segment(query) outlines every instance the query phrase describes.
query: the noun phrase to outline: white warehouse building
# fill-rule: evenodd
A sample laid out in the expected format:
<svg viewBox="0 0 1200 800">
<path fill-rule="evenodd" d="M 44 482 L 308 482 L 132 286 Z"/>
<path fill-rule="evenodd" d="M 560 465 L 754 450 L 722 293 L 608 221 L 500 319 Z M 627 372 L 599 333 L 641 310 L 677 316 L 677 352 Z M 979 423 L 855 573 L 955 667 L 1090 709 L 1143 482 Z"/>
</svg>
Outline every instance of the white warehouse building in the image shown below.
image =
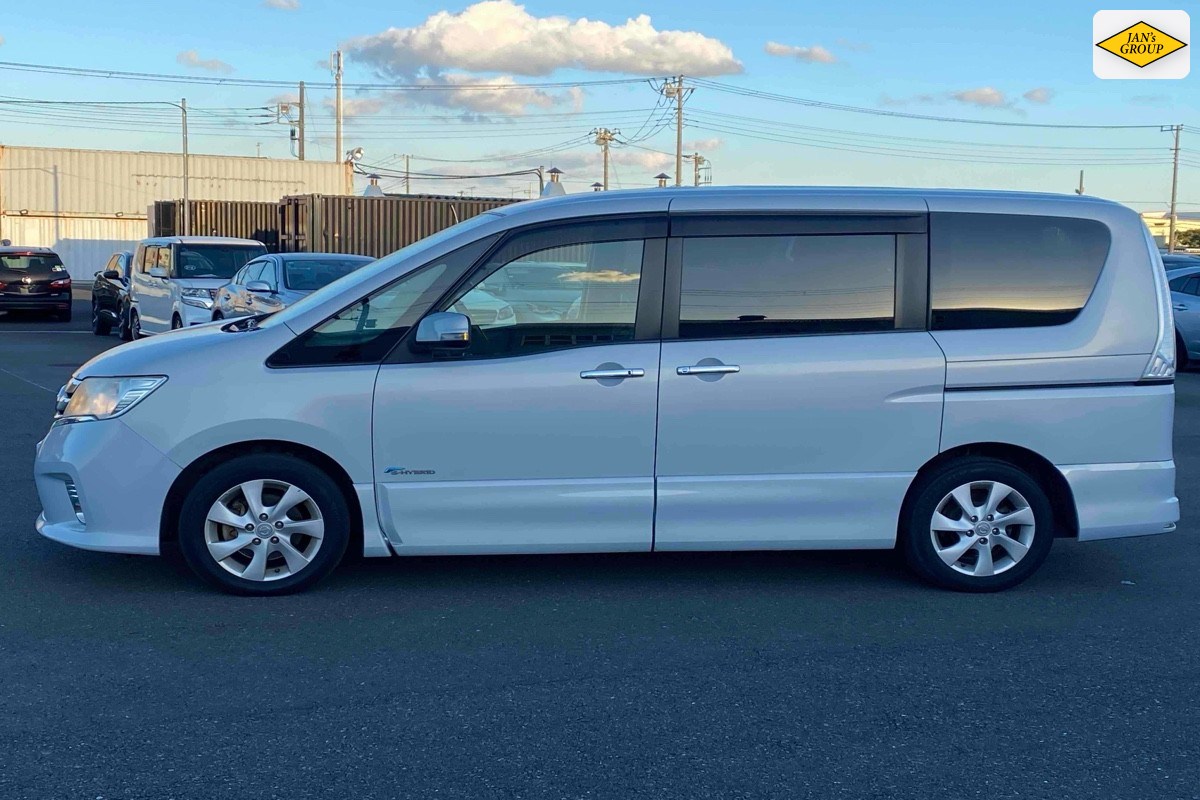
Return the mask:
<svg viewBox="0 0 1200 800">
<path fill-rule="evenodd" d="M 177 153 L 110 151 L 0 146 L 0 240 L 9 239 L 14 245 L 51 247 L 59 254 L 74 280 L 89 280 L 115 250 L 127 249 L 149 234 L 149 215 L 154 201 L 180 199 L 183 195 L 182 156 Z M 190 200 L 232 200 L 274 202 L 287 195 L 316 194 L 338 195 L 352 193 L 351 167 L 342 163 L 205 155 L 188 156 L 188 194 Z"/>
</svg>

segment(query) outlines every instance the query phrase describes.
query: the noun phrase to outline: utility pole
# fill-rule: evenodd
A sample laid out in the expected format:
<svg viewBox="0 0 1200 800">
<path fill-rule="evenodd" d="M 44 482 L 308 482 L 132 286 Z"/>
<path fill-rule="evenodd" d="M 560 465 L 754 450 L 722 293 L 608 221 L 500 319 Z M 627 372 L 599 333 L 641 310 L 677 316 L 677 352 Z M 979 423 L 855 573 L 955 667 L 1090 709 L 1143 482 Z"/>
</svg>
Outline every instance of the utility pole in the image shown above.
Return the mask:
<svg viewBox="0 0 1200 800">
<path fill-rule="evenodd" d="M 410 155 L 405 153 L 404 158 L 405 167 L 404 170 L 404 180 L 405 194 L 410 194 Z"/>
<path fill-rule="evenodd" d="M 1182 129 L 1182 125 L 1160 127 L 1161 132 L 1169 130 L 1173 132 L 1173 164 L 1170 209 L 1169 229 L 1167 247 L 1168 253 L 1174 253 L 1176 245 L 1175 241 L 1177 224 L 1177 194 L 1180 147 L 1180 136 Z"/>
<path fill-rule="evenodd" d="M 1078 195 L 1084 195 L 1084 170 L 1080 170 L 1079 179 L 1079 183 L 1078 188 L 1074 191 Z"/>
<path fill-rule="evenodd" d="M 305 160 L 305 142 L 306 138 L 305 133 L 306 97 L 306 92 L 305 81 L 300 81 L 299 86 L 298 139 L 298 158 L 301 162 Z"/>
<path fill-rule="evenodd" d="M 701 184 L 701 168 L 708 162 L 703 156 L 698 153 L 694 153 L 692 156 L 694 171 L 694 186 L 698 188 Z"/>
<path fill-rule="evenodd" d="M 676 143 L 675 186 L 682 186 L 683 138 L 683 106 L 685 97 L 687 93 L 684 87 L 684 78 L 680 74 L 673 83 L 668 83 L 663 90 L 666 96 L 676 100 Z"/>
<path fill-rule="evenodd" d="M 338 49 L 332 54 L 331 63 L 332 70 L 335 81 L 335 161 L 341 162 L 345 157 L 343 150 L 343 97 L 342 88 L 343 66 L 343 53 Z"/>
<path fill-rule="evenodd" d="M 182 204 L 182 228 L 181 235 L 186 236 L 190 234 L 189 172 L 188 133 L 188 122 L 186 98 L 182 98 L 180 102 L 182 121 Z"/>
<path fill-rule="evenodd" d="M 620 132 L 619 130 L 614 131 L 606 128 L 593 129 L 592 133 L 595 137 L 595 143 L 601 147 L 603 164 L 603 171 L 602 186 L 604 191 L 609 190 L 610 144 Z"/>
</svg>

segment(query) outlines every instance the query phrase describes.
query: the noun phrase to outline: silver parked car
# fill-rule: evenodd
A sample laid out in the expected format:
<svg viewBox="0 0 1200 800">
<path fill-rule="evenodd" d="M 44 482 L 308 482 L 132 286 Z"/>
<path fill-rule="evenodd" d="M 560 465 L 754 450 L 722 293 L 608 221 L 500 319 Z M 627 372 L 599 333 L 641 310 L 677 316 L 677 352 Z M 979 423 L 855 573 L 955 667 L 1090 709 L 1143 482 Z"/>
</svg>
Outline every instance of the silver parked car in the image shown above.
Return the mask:
<svg viewBox="0 0 1200 800">
<path fill-rule="evenodd" d="M 918 575 L 942 587 L 994 592 L 1032 576 L 1058 536 L 1084 541 L 1172 532 L 1179 517 L 1172 450 L 1175 344 L 1170 295 L 1160 255 L 1137 212 L 1090 197 L 998 192 L 766 187 L 592 193 L 517 204 L 486 212 L 356 271 L 253 325 L 206 326 L 110 350 L 82 366 L 59 394 L 57 415 L 33 466 L 43 512 L 36 525 L 44 536 L 85 549 L 150 554 L 177 547 L 197 574 L 229 591 L 266 596 L 308 587 L 335 568 L 349 547 L 369 556 L 447 554 L 783 549 L 899 549 Z M 482 291 L 515 310 L 516 320 L 471 316 L 471 294 Z"/>
<path fill-rule="evenodd" d="M 1200 358 L 1200 263 L 1196 266 L 1177 267 L 1168 272 L 1176 336 L 1177 357 L 1180 368 L 1188 367 L 1190 362 Z"/>
<path fill-rule="evenodd" d="M 316 290 L 372 262 L 373 258 L 356 255 L 316 253 L 288 253 L 262 255 L 249 262 L 236 273 L 230 282 L 217 290 L 212 316 L 216 320 L 271 313 L 278 311 Z"/>
</svg>

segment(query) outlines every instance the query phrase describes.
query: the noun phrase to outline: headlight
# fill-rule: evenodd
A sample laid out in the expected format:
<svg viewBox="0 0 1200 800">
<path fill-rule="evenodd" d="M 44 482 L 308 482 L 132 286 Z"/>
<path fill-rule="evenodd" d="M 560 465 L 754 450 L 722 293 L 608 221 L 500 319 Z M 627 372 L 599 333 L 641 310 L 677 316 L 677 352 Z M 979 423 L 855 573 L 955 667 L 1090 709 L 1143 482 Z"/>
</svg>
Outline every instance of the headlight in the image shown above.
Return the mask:
<svg viewBox="0 0 1200 800">
<path fill-rule="evenodd" d="M 186 304 L 207 309 L 213 308 L 213 298 L 208 289 L 200 288 L 183 288 L 181 291 L 181 300 Z"/>
<path fill-rule="evenodd" d="M 61 416 L 55 420 L 55 424 L 62 424 L 112 418 L 123 414 L 165 382 L 166 377 L 89 377 L 77 383 L 72 392 L 69 384 L 64 391 L 69 392 L 69 397 Z"/>
</svg>

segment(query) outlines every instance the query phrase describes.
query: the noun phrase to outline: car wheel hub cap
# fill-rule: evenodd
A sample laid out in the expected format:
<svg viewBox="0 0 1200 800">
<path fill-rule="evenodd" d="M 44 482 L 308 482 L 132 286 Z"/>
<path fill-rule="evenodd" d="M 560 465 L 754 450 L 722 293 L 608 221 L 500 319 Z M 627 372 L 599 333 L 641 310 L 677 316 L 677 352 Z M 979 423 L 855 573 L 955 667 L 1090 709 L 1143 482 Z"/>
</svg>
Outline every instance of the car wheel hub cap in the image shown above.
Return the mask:
<svg viewBox="0 0 1200 800">
<path fill-rule="evenodd" d="M 281 480 L 266 479 L 246 481 L 228 489 L 210 507 L 204 526 L 205 543 L 210 555 L 219 566 L 237 577 L 256 582 L 280 580 L 299 573 L 310 565 L 322 545 L 324 532 L 323 516 L 315 500 L 301 488 Z"/>
<path fill-rule="evenodd" d="M 1013 488 L 995 481 L 973 481 L 958 487 L 946 495 L 936 506 L 930 526 L 930 535 L 936 554 L 949 567 L 957 572 L 975 577 L 988 577 L 1008 571 L 1023 559 L 1032 545 L 1036 530 L 1034 513 L 1026 499 Z"/>
</svg>

